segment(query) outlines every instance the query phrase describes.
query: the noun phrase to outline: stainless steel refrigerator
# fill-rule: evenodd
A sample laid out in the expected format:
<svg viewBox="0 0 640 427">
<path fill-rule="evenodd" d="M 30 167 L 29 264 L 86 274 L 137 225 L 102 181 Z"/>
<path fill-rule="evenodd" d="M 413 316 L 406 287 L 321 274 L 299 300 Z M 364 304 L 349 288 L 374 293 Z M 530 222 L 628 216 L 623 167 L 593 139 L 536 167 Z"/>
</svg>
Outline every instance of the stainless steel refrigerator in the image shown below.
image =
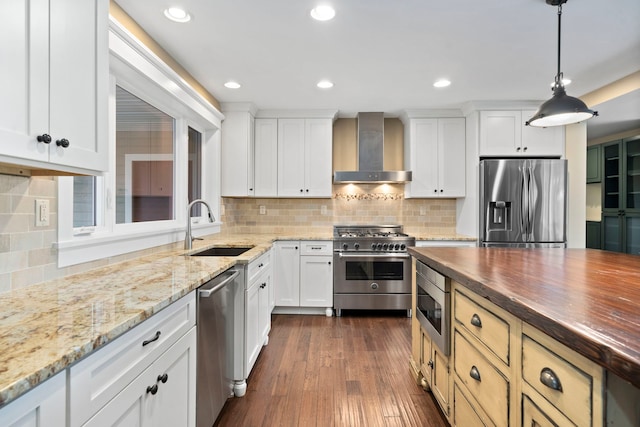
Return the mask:
<svg viewBox="0 0 640 427">
<path fill-rule="evenodd" d="M 526 247 L 566 247 L 567 199 L 567 161 L 560 159 L 485 159 L 480 162 L 480 227 L 479 238 L 481 246 Z"/>
</svg>

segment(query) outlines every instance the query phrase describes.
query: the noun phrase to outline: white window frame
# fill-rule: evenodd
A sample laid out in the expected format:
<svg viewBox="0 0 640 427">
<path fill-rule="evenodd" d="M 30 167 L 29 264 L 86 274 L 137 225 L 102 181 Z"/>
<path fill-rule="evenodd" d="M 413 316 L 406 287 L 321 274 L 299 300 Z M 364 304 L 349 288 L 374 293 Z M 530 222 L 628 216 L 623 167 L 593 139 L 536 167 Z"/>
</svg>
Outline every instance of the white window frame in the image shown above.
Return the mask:
<svg viewBox="0 0 640 427">
<path fill-rule="evenodd" d="M 188 174 L 188 127 L 202 133 L 202 148 L 201 195 L 212 207 L 216 222 L 210 224 L 205 209 L 201 210 L 203 216 L 191 219 L 195 235 L 213 234 L 220 231 L 220 126 L 224 116 L 190 86 L 176 73 L 114 19 L 110 16 L 109 41 L 110 56 L 109 119 L 109 171 L 115 171 L 115 89 L 117 85 L 175 118 L 174 173 L 174 220 L 116 224 L 114 201 L 115 189 L 115 175 L 108 172 L 98 178 L 96 195 L 97 223 L 95 227 L 73 228 L 73 177 L 59 177 L 58 189 L 58 267 L 65 267 L 184 240 L 187 217 L 188 196 L 187 192 Z"/>
</svg>

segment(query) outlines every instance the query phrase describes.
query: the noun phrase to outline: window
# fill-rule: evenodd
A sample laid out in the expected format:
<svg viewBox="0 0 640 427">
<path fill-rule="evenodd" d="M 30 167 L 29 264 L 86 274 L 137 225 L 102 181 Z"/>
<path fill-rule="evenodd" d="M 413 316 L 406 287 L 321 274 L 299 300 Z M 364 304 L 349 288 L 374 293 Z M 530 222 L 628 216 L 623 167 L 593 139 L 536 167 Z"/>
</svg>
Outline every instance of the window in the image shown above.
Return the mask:
<svg viewBox="0 0 640 427">
<path fill-rule="evenodd" d="M 184 239 L 187 217 L 186 209 L 189 202 L 202 197 L 212 207 L 214 216 L 218 218 L 219 203 L 220 127 L 223 116 L 189 86 L 171 69 L 142 47 L 135 48 L 139 42 L 112 25 L 110 42 L 109 135 L 109 170 L 101 177 L 58 177 L 58 266 L 62 267 L 175 242 Z M 194 233 L 202 235 L 219 231 L 220 223 L 210 223 L 203 210 L 198 204 L 191 212 Z M 122 39 L 125 43 L 113 42 L 114 37 Z"/>
<path fill-rule="evenodd" d="M 202 154 L 201 150 L 202 138 L 202 134 L 189 126 L 188 131 L 188 198 L 189 202 L 202 198 L 201 186 L 202 188 L 202 174 L 201 170 L 202 166 Z M 192 209 L 191 215 L 195 216 L 201 216 L 201 205 L 197 204 Z"/>
<path fill-rule="evenodd" d="M 170 220 L 174 219 L 174 135 L 175 119 L 120 87 L 116 87 L 116 224 L 137 222 Z"/>
</svg>

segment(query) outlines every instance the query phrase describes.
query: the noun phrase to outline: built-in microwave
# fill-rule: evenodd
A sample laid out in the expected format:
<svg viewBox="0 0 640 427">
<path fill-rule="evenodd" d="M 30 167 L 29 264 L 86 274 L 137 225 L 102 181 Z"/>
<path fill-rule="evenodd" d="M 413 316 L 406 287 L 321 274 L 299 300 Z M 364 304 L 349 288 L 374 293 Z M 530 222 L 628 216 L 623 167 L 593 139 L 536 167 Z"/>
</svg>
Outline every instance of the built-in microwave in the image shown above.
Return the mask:
<svg viewBox="0 0 640 427">
<path fill-rule="evenodd" d="M 439 273 L 420 261 L 416 261 L 416 316 L 424 330 L 428 333 L 432 340 L 440 349 L 446 355 L 450 355 L 450 279 Z"/>
</svg>

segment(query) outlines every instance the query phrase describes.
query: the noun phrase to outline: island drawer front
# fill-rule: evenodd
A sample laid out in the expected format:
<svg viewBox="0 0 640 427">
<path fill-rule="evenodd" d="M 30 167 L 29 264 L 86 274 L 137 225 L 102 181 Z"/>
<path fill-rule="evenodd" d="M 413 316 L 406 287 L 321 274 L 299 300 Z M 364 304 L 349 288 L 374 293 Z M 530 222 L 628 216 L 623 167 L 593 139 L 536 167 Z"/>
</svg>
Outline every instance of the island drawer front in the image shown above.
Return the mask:
<svg viewBox="0 0 640 427">
<path fill-rule="evenodd" d="M 573 422 L 578 425 L 590 426 L 592 423 L 594 404 L 593 400 L 594 378 L 574 364 L 544 346 L 524 333 L 522 347 L 522 373 L 524 381 Z M 545 381 L 549 384 L 553 385 L 557 382 L 561 386 L 561 391 L 544 384 L 542 379 L 543 375 L 546 376 Z M 558 380 L 552 383 L 553 379 Z"/>
<path fill-rule="evenodd" d="M 575 424 L 571 423 L 568 419 L 558 412 L 552 409 L 548 414 L 546 411 L 539 407 L 526 394 L 522 394 L 522 412 L 523 426 L 548 427 L 575 427 Z"/>
<path fill-rule="evenodd" d="M 300 255 L 333 255 L 333 241 L 300 241 L 301 250 Z"/>
<path fill-rule="evenodd" d="M 459 379 L 476 399 L 482 408 L 497 426 L 507 426 L 509 418 L 509 400 L 510 386 L 509 382 L 494 365 L 485 358 L 466 338 L 456 331 L 454 337 L 454 369 Z"/>
<path fill-rule="evenodd" d="M 157 358 L 177 341 L 196 324 L 196 305 L 195 292 L 190 293 L 133 328 L 71 367 L 69 381 L 70 427 L 80 426 L 122 390 Z"/>
<path fill-rule="evenodd" d="M 508 366 L 510 365 L 510 324 L 497 314 L 481 306 L 456 289 L 454 296 L 454 316 L 457 322 L 463 325 L 471 334 L 477 338 L 485 345 L 487 349 L 493 353 Z"/>
<path fill-rule="evenodd" d="M 453 425 L 456 427 L 474 426 L 493 427 L 496 425 L 485 415 L 480 415 L 460 389 L 456 383 L 454 389 L 454 413 L 453 411 L 454 416 Z"/>
<path fill-rule="evenodd" d="M 251 283 L 254 278 L 263 271 L 267 270 L 270 266 L 271 260 L 271 250 L 263 254 L 258 258 L 250 263 L 248 266 L 248 278 L 246 283 Z"/>
</svg>

